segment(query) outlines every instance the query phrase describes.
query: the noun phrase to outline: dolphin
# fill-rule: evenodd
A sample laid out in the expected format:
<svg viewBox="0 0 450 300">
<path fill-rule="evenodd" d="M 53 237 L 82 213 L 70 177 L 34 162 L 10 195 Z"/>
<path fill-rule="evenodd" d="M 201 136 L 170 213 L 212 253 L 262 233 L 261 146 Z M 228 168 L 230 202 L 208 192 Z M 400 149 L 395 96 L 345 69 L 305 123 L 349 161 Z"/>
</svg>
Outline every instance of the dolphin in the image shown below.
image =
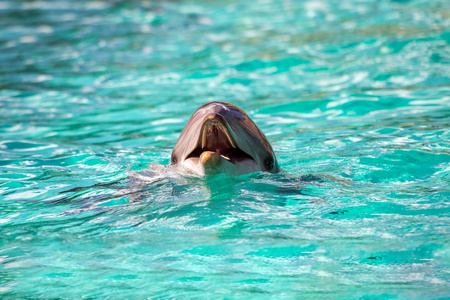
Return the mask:
<svg viewBox="0 0 450 300">
<path fill-rule="evenodd" d="M 276 173 L 280 171 L 273 149 L 264 135 L 246 113 L 235 105 L 223 102 L 210 102 L 197 109 L 190 118 L 176 143 L 171 156 L 170 165 L 177 166 L 197 175 L 212 175 L 220 173 L 233 176 L 262 171 Z"/>
</svg>

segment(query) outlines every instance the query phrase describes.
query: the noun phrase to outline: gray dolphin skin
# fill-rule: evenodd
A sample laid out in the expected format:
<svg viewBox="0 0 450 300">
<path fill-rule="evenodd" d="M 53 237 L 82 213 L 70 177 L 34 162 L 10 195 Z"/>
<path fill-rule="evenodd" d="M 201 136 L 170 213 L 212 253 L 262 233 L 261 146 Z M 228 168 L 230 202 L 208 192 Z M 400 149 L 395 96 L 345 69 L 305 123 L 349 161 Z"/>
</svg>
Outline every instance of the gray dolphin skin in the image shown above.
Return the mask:
<svg viewBox="0 0 450 300">
<path fill-rule="evenodd" d="M 275 173 L 279 172 L 279 167 L 272 148 L 264 135 L 246 113 L 236 106 L 223 102 L 210 102 L 197 109 L 190 118 L 182 132 L 172 152 L 170 165 L 176 165 L 199 176 L 221 173 L 229 175 L 240 175 L 260 171 Z"/>
</svg>

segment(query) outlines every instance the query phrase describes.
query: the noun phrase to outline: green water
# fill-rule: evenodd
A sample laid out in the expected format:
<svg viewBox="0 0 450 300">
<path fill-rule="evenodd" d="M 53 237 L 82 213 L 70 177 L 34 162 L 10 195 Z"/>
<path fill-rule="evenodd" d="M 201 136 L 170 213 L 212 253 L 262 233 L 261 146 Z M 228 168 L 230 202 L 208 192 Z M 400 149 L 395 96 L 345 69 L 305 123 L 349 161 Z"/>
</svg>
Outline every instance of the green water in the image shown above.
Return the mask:
<svg viewBox="0 0 450 300">
<path fill-rule="evenodd" d="M 433 299 L 450 297 L 450 145 L 450 7 L 447 1 L 203 1 L 158 2 L 132 1 L 36 1 L 2 0 L 0 10 L 0 298 L 154 298 L 235 299 L 239 298 L 336 299 Z M 168 164 L 173 146 L 191 113 L 203 103 L 216 100 L 231 102 L 247 112 L 270 140 L 284 173 L 275 175 L 259 173 L 236 177 L 188 178 L 154 164 Z M 308 174 L 322 175 L 323 180 L 316 180 Z"/>
</svg>

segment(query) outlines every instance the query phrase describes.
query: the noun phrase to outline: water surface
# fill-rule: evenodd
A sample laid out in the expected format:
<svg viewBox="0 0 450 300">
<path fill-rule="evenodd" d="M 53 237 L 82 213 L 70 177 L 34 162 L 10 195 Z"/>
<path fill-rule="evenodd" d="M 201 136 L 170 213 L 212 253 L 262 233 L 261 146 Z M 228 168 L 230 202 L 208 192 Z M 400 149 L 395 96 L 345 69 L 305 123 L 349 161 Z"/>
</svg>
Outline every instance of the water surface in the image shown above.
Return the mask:
<svg viewBox="0 0 450 300">
<path fill-rule="evenodd" d="M 427 299 L 449 297 L 450 171 L 450 11 L 447 1 L 224 1 L 139 2 L 135 1 L 8 1 L 0 1 L 0 294 L 1 298 L 107 298 L 378 298 Z M 259 173 L 236 177 L 189 178 L 151 164 L 168 164 L 172 149 L 187 119 L 198 106 L 213 100 L 232 102 L 247 112 L 271 141 L 284 173 L 275 175 Z M 324 176 L 322 180 L 307 180 L 309 173 Z M 144 175 L 146 180 L 129 178 Z"/>
</svg>

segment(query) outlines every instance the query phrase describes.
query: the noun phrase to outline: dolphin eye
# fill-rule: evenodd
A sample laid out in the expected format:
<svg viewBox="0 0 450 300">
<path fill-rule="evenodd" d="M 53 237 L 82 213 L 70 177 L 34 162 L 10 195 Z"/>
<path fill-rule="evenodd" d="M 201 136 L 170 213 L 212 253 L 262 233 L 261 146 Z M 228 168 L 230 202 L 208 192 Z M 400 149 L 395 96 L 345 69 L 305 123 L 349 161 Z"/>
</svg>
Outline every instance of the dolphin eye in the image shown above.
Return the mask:
<svg viewBox="0 0 450 300">
<path fill-rule="evenodd" d="M 269 158 L 265 160 L 264 165 L 265 166 L 267 170 L 272 170 L 273 166 L 274 163 L 272 158 Z"/>
<path fill-rule="evenodd" d="M 172 163 L 175 164 L 177 163 L 177 159 L 174 155 L 174 157 L 172 157 Z"/>
</svg>

